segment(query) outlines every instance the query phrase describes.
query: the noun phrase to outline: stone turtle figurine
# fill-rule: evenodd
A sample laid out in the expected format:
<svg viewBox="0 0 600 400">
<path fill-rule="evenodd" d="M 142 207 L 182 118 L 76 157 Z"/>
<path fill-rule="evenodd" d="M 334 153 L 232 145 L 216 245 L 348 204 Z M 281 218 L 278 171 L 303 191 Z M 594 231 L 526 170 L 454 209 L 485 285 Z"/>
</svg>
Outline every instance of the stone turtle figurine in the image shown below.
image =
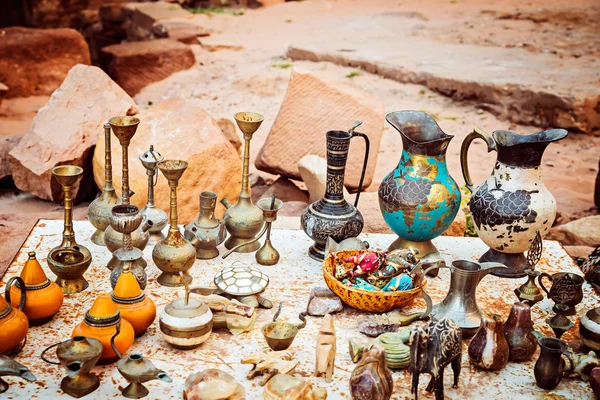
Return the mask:
<svg viewBox="0 0 600 400">
<path fill-rule="evenodd" d="M 393 380 L 391 372 L 386 365 L 383 348 L 377 345 L 373 345 L 363 351 L 361 359 L 352 373 L 350 379 L 350 389 L 352 400 L 386 400 L 390 399 L 393 389 Z"/>
<path fill-rule="evenodd" d="M 447 318 L 434 319 L 422 328 L 418 326 L 413 329 L 410 339 L 411 358 L 409 368 L 412 375 L 412 385 L 411 390 L 414 400 L 418 400 L 419 373 L 427 373 L 431 375 L 431 379 L 426 389 L 427 393 L 435 390 L 435 400 L 444 400 L 443 373 L 445 368 L 450 362 L 454 373 L 454 387 L 457 387 L 461 368 L 462 348 L 462 333 L 460 327 L 452 320 Z"/>
</svg>

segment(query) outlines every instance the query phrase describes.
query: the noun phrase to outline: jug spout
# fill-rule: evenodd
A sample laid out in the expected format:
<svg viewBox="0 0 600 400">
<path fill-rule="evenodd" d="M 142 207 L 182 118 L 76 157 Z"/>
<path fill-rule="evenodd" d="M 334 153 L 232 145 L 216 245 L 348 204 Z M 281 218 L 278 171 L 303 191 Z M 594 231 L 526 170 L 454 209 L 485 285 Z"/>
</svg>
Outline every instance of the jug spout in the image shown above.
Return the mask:
<svg viewBox="0 0 600 400">
<path fill-rule="evenodd" d="M 147 220 L 141 228 L 143 232 L 146 232 L 154 225 L 152 221 L 151 220 Z"/>
<path fill-rule="evenodd" d="M 224 198 L 220 200 L 220 203 L 227 209 L 228 209 L 232 206 L 230 202 L 225 198 Z"/>
<path fill-rule="evenodd" d="M 480 263 L 481 269 L 479 273 L 479 280 L 483 279 L 486 275 L 492 272 L 502 269 L 506 269 L 509 268 L 505 265 L 500 263 L 494 262 L 482 262 L 484 263 Z"/>
</svg>

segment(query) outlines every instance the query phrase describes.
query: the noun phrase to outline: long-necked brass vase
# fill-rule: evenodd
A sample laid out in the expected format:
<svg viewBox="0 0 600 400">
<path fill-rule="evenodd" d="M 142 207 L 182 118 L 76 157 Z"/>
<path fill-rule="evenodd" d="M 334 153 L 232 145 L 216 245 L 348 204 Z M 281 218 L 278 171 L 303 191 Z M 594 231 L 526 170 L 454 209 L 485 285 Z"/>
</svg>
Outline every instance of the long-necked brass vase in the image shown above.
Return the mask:
<svg viewBox="0 0 600 400">
<path fill-rule="evenodd" d="M 254 238 L 262 230 L 264 223 L 262 211 L 255 205 L 251 202 L 251 194 L 249 188 L 249 172 L 250 142 L 254 133 L 260 126 L 264 119 L 262 115 L 250 112 L 240 112 L 235 114 L 234 118 L 239 128 L 243 133 L 245 143 L 244 152 L 242 182 L 241 192 L 236 205 L 231 205 L 225 198 L 220 201 L 227 209 L 225 213 L 226 227 L 230 235 L 225 244 L 226 249 L 232 249 L 237 246 Z M 235 252 L 246 253 L 255 251 L 261 246 L 257 240 L 247 245 L 236 248 Z"/>
<path fill-rule="evenodd" d="M 64 223 L 63 238 L 60 245 L 50 250 L 47 259 L 48 264 L 53 273 L 57 276 L 56 282 L 65 294 L 81 292 L 86 289 L 89 285 L 83 275 L 91 263 L 92 259 L 90 251 L 84 246 L 77 243 L 75 239 L 75 234 L 73 230 L 72 213 L 72 203 L 71 192 L 74 185 L 83 173 L 83 169 L 79 166 L 65 165 L 55 167 L 50 171 L 54 177 L 62 186 L 64 193 Z"/>
<path fill-rule="evenodd" d="M 164 157 L 159 152 L 155 151 L 153 145 L 150 145 L 149 150 L 140 155 L 139 158 L 147 173 L 148 177 L 148 197 L 146 206 L 140 211 L 147 219 L 153 222 L 152 226 L 148 231 L 150 235 L 149 244 L 154 245 L 164 239 L 165 237 L 162 231 L 166 226 L 168 222 L 168 216 L 165 211 L 155 206 L 154 199 L 154 188 L 157 184 L 158 176 L 157 163 L 163 161 Z"/>
<path fill-rule="evenodd" d="M 119 141 L 122 148 L 122 195 L 121 204 L 130 205 L 130 196 L 134 194 L 129 187 L 128 149 L 130 142 L 137 130 L 140 121 L 137 117 L 123 116 L 110 118 L 108 122 L 113 132 Z M 111 270 L 118 266 L 120 262 L 114 255 L 114 252 L 122 246 L 123 240 L 122 234 L 114 230 L 112 226 L 108 226 L 105 231 L 105 242 L 107 247 L 113 254 L 113 256 L 106 266 Z M 131 238 L 133 247 L 143 250 L 147 245 L 149 238 L 148 230 L 150 229 L 151 225 L 144 223 L 133 232 L 132 231 Z M 147 264 L 144 258 L 141 257 L 135 262 L 145 269 Z"/>
<path fill-rule="evenodd" d="M 183 237 L 178 227 L 177 204 L 177 190 L 178 182 L 188 166 L 187 161 L 177 160 L 166 160 L 158 163 L 158 167 L 168 181 L 171 192 L 170 195 L 170 225 L 167 237 L 155 246 L 152 253 L 152 257 L 156 265 L 163 273 L 156 279 L 161 285 L 170 287 L 181 286 L 192 281 L 192 277 L 187 272 L 193 265 L 196 255 L 196 251 L 193 245 Z M 182 276 L 178 273 L 183 272 Z"/>
<path fill-rule="evenodd" d="M 100 246 L 105 246 L 104 233 L 110 223 L 111 209 L 120 202 L 112 183 L 111 136 L 110 124 L 104 123 L 105 139 L 105 182 L 104 187 L 100 196 L 90 203 L 88 210 L 88 219 L 96 229 L 91 238 L 92 242 Z"/>
</svg>

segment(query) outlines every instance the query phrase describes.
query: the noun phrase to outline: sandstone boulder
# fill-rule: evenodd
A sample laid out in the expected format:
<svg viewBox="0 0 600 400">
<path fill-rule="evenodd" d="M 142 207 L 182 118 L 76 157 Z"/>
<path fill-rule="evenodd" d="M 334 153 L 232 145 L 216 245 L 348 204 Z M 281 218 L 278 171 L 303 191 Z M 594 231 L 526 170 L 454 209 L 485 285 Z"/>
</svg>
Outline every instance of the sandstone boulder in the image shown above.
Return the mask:
<svg viewBox="0 0 600 400">
<path fill-rule="evenodd" d="M 24 97 L 35 95 L 49 95 L 62 83 L 70 69 L 77 64 L 90 64 L 90 56 L 88 46 L 83 36 L 78 32 L 72 29 L 35 29 L 19 27 L 2 28 L 3 33 L 0 37 L 0 82 L 10 87 L 5 96 L 5 98 Z"/>
<path fill-rule="evenodd" d="M 241 154 L 242 138 L 238 132 L 236 126 L 230 119 L 226 118 L 218 118 L 217 122 L 222 131 L 225 136 L 237 151 L 240 156 Z"/>
<path fill-rule="evenodd" d="M 74 164 L 84 168 L 84 176 L 74 189 L 73 194 L 76 200 L 81 200 L 93 185 L 91 166 L 91 151 L 99 137 L 104 137 L 103 124 L 112 116 L 137 113 L 137 108 L 131 98 L 100 69 L 92 66 L 76 65 L 69 72 L 63 83 L 52 95 L 47 105 L 40 109 L 34 119 L 27 133 L 9 154 L 14 182 L 18 188 L 46 200 L 59 201 L 62 197 L 62 188 L 52 177 L 50 172 L 53 167 L 63 164 Z"/>
<path fill-rule="evenodd" d="M 600 210 L 600 159 L 599 161 L 598 170 L 596 179 L 595 183 L 594 198 L 594 203 Z"/>
<path fill-rule="evenodd" d="M 190 164 L 179 183 L 178 192 L 178 208 L 179 223 L 188 223 L 197 217 L 199 209 L 199 192 L 204 191 L 215 191 L 220 199 L 225 197 L 235 204 L 241 188 L 242 164 L 235 150 L 221 131 L 216 121 L 194 100 L 170 99 L 141 112 L 139 116 L 141 122 L 129 148 L 129 169 L 130 187 L 136 193 L 130 200 L 139 207 L 144 207 L 147 200 L 147 178 L 146 171 L 137 158 L 152 145 L 167 159 L 180 159 L 186 161 Z M 104 139 L 99 139 L 97 144 L 93 160 L 95 182 L 101 188 L 104 183 Z M 113 160 L 113 183 L 120 194 L 122 173 L 121 148 L 118 142 L 114 139 L 111 143 Z M 158 207 L 168 211 L 170 194 L 167 180 L 160 174 L 155 191 L 155 200 Z M 220 217 L 225 209 L 218 203 L 216 215 Z"/>
<path fill-rule="evenodd" d="M 12 171 L 8 155 L 11 150 L 18 144 L 22 137 L 21 135 L 0 135 L 0 180 L 8 176 L 12 175 Z"/>
<path fill-rule="evenodd" d="M 205 29 L 196 23 L 190 21 L 177 19 L 171 20 L 163 20 L 155 23 L 152 28 L 152 33 L 155 38 L 167 38 L 178 41 L 185 44 L 199 44 L 198 37 L 203 37 L 211 35 Z"/>
<path fill-rule="evenodd" d="M 306 186 L 309 193 L 309 203 L 312 203 L 323 198 L 325 192 L 327 173 L 327 161 L 322 157 L 315 155 L 306 155 L 299 160 L 298 165 L 298 170 L 302 180 Z M 344 187 L 344 196 L 347 198 L 349 194 Z"/>
<path fill-rule="evenodd" d="M 586 217 L 576 220 L 551 228 L 550 232 L 547 238 L 560 241 L 563 245 L 578 246 L 586 246 L 595 247 L 600 246 L 600 215 Z"/>
<path fill-rule="evenodd" d="M 288 202 L 300 202 L 307 203 L 309 198 L 307 192 L 302 190 L 297 186 L 290 180 L 287 178 L 281 177 L 276 180 L 268 188 L 260 197 L 270 197 L 274 195 L 285 203 Z"/>
<path fill-rule="evenodd" d="M 157 2 L 135 3 L 131 3 L 127 5 L 125 10 L 126 20 L 125 27 L 127 31 L 127 36 L 129 41 L 150 40 L 154 38 L 153 27 L 161 22 L 172 19 L 184 19 L 194 17 L 191 13 L 187 11 L 177 4 L 173 4 L 162 1 Z"/>
<path fill-rule="evenodd" d="M 129 94 L 133 96 L 150 83 L 164 79 L 176 72 L 191 68 L 195 63 L 195 57 L 190 47 L 177 41 L 166 39 L 159 39 L 150 41 L 122 43 L 105 47 L 101 50 L 107 57 L 107 70 L 110 76 Z"/>
<path fill-rule="evenodd" d="M 594 251 L 594 247 L 584 246 L 564 246 L 565 251 L 573 258 L 586 258 Z"/>
<path fill-rule="evenodd" d="M 326 132 L 330 130 L 348 130 L 357 119 L 364 123 L 357 131 L 367 134 L 371 143 L 369 158 L 364 184 L 365 189 L 372 183 L 382 134 L 385 113 L 383 104 L 371 95 L 363 93 L 338 82 L 324 80 L 311 73 L 294 69 L 291 75 L 287 92 L 280 110 L 264 145 L 257 156 L 255 164 L 259 170 L 295 179 L 301 178 L 298 168 L 298 161 L 307 154 L 314 154 L 322 157 L 326 157 Z M 364 141 L 360 138 L 356 138 L 351 141 L 349 157 L 346 170 L 346 188 L 357 189 L 359 183 L 365 149 Z"/>
</svg>

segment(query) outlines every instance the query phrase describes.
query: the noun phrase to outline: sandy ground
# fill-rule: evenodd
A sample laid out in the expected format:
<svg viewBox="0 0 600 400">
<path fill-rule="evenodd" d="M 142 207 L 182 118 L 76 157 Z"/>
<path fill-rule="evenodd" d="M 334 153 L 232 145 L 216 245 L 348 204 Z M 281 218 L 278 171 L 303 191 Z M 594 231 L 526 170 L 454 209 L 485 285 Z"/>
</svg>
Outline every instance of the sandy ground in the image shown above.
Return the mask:
<svg viewBox="0 0 600 400">
<path fill-rule="evenodd" d="M 295 39 L 304 35 L 319 37 L 340 28 L 342 18 L 366 14 L 395 15 L 399 13 L 416 22 L 396 40 L 408 40 L 414 35 L 450 43 L 469 43 L 489 46 L 524 47 L 532 52 L 549 52 L 559 57 L 588 57 L 591 61 L 600 55 L 599 8 L 597 1 L 572 0 L 566 5 L 560 0 L 529 2 L 501 0 L 489 5 L 474 0 L 426 1 L 346 0 L 333 1 L 314 0 L 288 3 L 256 10 L 245 10 L 241 16 L 215 14 L 196 16 L 211 33 L 210 37 L 201 39 L 205 46 L 193 46 L 198 65 L 149 86 L 134 98 L 141 107 L 149 107 L 171 97 L 198 99 L 215 118 L 228 117 L 241 110 L 253 110 L 263 114 L 266 119 L 252 141 L 252 162 L 260 149 L 277 114 L 286 90 L 291 68 L 303 68 L 329 80 L 339 81 L 375 96 L 385 105 L 386 112 L 407 109 L 425 110 L 434 116 L 443 130 L 455 136 L 448 150 L 448 163 L 452 176 L 462 185 L 459 156 L 461 141 L 476 125 L 488 132 L 498 129 L 508 129 L 526 134 L 549 128 L 514 125 L 499 119 L 468 102 L 456 102 L 418 85 L 403 84 L 364 72 L 352 78 L 346 77 L 353 69 L 326 63 L 294 62 L 285 59 L 286 49 Z M 543 172 L 547 185 L 556 197 L 563 221 L 597 212 L 593 205 L 593 184 L 598 171 L 600 137 L 572 133 L 566 140 L 549 146 L 544 157 Z M 60 217 L 60 207 L 19 193 L 5 180 L 0 197 L 0 234 L 4 239 L 0 256 L 0 269 L 10 261 L 37 218 Z M 45 103 L 37 97 L 31 101 L 5 100 L 0 109 L 0 134 L 23 133 L 35 111 Z M 368 190 L 375 191 L 382 177 L 396 166 L 401 150 L 400 134 L 385 124 L 374 183 Z M 477 183 L 489 175 L 495 155 L 486 153 L 483 143 L 474 142 L 470 159 L 471 174 Z M 76 211 L 76 218 L 85 218 L 85 203 Z M 336 125 L 336 121 L 331 121 L 331 129 L 348 129 Z M 352 47 L 352 42 L 340 43 L 340 48 Z M 274 177 L 258 172 L 269 179 Z"/>
</svg>

